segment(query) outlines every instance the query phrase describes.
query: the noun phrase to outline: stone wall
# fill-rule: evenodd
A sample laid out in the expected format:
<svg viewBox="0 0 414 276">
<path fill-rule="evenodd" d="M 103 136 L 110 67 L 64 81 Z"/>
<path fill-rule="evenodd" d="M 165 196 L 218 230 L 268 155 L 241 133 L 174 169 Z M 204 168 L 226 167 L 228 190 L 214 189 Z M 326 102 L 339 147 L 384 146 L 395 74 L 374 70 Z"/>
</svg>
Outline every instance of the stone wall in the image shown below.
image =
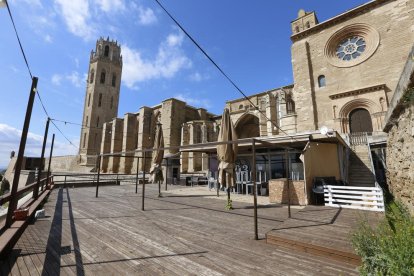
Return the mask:
<svg viewBox="0 0 414 276">
<path fill-rule="evenodd" d="M 390 130 L 388 134 L 387 149 L 387 166 L 388 170 L 387 175 L 387 180 L 391 193 L 397 198 L 407 205 L 407 206 L 414 215 L 414 135 L 414 104 L 411 104 L 411 106 L 407 107 L 401 114 L 397 122 Z"/>
<path fill-rule="evenodd" d="M 286 178 L 281 179 L 275 179 L 269 180 L 269 202 L 273 203 L 288 204 L 288 188 Z M 307 201 L 306 200 L 307 198 L 305 192 L 305 182 L 300 180 L 296 181 L 290 181 L 290 203 L 293 205 L 306 205 Z"/>
</svg>

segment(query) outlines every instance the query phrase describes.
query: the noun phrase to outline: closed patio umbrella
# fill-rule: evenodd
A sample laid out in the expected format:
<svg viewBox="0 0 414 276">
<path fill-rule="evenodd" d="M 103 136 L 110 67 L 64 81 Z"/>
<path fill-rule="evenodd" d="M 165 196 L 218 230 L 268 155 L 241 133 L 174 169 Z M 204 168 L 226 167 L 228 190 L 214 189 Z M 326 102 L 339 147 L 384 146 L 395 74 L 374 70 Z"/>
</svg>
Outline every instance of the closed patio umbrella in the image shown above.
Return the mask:
<svg viewBox="0 0 414 276">
<path fill-rule="evenodd" d="M 234 187 L 236 183 L 235 178 L 235 163 L 237 156 L 237 150 L 238 146 L 235 142 L 234 144 L 221 144 L 217 146 L 217 155 L 219 163 L 219 181 L 220 185 L 224 185 L 227 189 L 228 199 L 228 203 L 227 208 L 232 209 L 230 197 L 230 188 Z M 221 125 L 218 140 L 218 142 L 227 142 L 237 140 L 237 136 L 232 122 L 231 121 L 229 111 L 226 107 L 223 113 Z"/>
<path fill-rule="evenodd" d="M 160 185 L 160 183 L 164 180 L 161 165 L 164 155 L 164 150 L 161 148 L 164 148 L 164 144 L 162 127 L 160 123 L 157 123 L 156 130 L 155 139 L 153 148 L 154 150 L 152 153 L 152 164 L 150 170 L 150 180 L 153 184 L 158 182 L 159 186 L 159 196 L 161 196 Z"/>
</svg>

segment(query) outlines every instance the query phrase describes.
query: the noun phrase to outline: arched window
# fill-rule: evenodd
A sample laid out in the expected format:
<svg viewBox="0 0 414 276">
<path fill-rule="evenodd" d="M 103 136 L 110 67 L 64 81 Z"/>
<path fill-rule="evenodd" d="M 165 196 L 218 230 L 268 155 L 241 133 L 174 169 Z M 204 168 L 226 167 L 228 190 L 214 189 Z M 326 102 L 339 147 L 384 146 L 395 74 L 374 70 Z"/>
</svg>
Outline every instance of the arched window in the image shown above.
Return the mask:
<svg viewBox="0 0 414 276">
<path fill-rule="evenodd" d="M 90 77 L 89 82 L 92 84 L 94 81 L 94 77 L 95 73 L 93 68 L 90 73 Z"/>
<path fill-rule="evenodd" d="M 102 93 L 100 93 L 99 96 L 98 107 L 101 107 L 102 103 Z"/>
<path fill-rule="evenodd" d="M 100 83 L 103 84 L 105 83 L 106 73 L 106 71 L 104 70 L 102 70 L 100 78 Z"/>
<path fill-rule="evenodd" d="M 99 115 L 97 118 L 96 127 L 99 127 L 99 122 L 100 120 Z"/>
<path fill-rule="evenodd" d="M 243 104 L 240 104 L 239 106 L 239 110 L 242 110 L 244 108 Z"/>
<path fill-rule="evenodd" d="M 323 87 L 327 86 L 326 85 L 326 79 L 324 75 L 320 75 L 318 78 L 318 84 L 320 88 Z"/>
<path fill-rule="evenodd" d="M 287 94 L 286 97 L 286 110 L 287 114 L 290 114 L 295 113 L 295 104 L 290 94 Z"/>
<path fill-rule="evenodd" d="M 296 33 L 298 33 L 300 31 L 299 26 L 296 26 L 295 29 Z"/>
<path fill-rule="evenodd" d="M 116 85 L 116 76 L 115 72 L 112 76 L 112 86 L 115 87 Z"/>
<path fill-rule="evenodd" d="M 307 29 L 311 27 L 310 26 L 309 20 L 307 23 L 306 21 L 306 27 Z"/>
<path fill-rule="evenodd" d="M 104 52 L 104 56 L 107 57 L 109 56 L 109 46 L 107 45 L 106 44 Z"/>
<path fill-rule="evenodd" d="M 88 108 L 90 106 L 90 102 L 91 94 L 88 94 Z"/>
<path fill-rule="evenodd" d="M 113 107 L 113 97 L 112 95 L 110 105 L 110 109 L 114 108 Z"/>
</svg>

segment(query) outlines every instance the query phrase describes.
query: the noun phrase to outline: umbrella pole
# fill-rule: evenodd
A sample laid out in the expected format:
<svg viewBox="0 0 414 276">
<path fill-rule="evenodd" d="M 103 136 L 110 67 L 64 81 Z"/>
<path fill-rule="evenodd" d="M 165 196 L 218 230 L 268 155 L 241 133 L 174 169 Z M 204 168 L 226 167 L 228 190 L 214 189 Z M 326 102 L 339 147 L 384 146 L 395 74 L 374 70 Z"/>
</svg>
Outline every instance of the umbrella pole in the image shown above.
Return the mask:
<svg viewBox="0 0 414 276">
<path fill-rule="evenodd" d="M 256 153 L 255 142 L 256 142 L 253 138 L 252 143 L 252 177 L 253 187 L 254 207 L 254 227 L 255 235 L 254 239 L 257 240 L 258 240 L 258 226 L 257 207 L 257 195 L 256 176 Z"/>
<path fill-rule="evenodd" d="M 161 182 L 159 179 L 158 184 L 158 188 L 159 192 L 158 197 L 161 197 Z"/>
<path fill-rule="evenodd" d="M 139 157 L 137 158 L 137 162 L 136 171 L 137 169 L 136 174 L 136 183 L 135 191 L 136 195 L 138 191 L 139 175 Z"/>
<path fill-rule="evenodd" d="M 291 203 L 290 192 L 289 175 L 289 154 L 287 148 L 285 151 L 285 156 L 286 162 L 285 160 L 286 172 L 286 180 L 287 184 L 288 204 L 288 217 L 291 218 Z"/>
<path fill-rule="evenodd" d="M 229 210 L 233 210 L 231 198 L 230 200 L 230 187 L 227 187 L 227 202 L 226 209 Z"/>
<path fill-rule="evenodd" d="M 145 181 L 146 175 L 145 171 L 146 165 L 146 153 L 144 150 L 143 155 L 143 183 L 142 200 L 142 205 L 141 210 L 144 211 L 145 192 Z"/>
</svg>

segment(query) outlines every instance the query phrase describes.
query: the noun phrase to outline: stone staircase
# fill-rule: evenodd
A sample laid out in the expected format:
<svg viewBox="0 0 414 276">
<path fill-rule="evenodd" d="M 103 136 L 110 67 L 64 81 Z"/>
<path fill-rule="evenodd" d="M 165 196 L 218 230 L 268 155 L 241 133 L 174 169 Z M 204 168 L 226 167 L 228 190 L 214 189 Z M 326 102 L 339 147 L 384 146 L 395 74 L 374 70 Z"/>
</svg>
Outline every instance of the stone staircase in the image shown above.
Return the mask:
<svg viewBox="0 0 414 276">
<path fill-rule="evenodd" d="M 371 162 L 369 148 L 367 144 L 359 144 L 355 145 L 351 145 L 351 149 L 349 159 L 349 185 L 352 186 L 367 187 L 371 187 L 375 186 L 375 176 L 371 169 Z"/>
</svg>

